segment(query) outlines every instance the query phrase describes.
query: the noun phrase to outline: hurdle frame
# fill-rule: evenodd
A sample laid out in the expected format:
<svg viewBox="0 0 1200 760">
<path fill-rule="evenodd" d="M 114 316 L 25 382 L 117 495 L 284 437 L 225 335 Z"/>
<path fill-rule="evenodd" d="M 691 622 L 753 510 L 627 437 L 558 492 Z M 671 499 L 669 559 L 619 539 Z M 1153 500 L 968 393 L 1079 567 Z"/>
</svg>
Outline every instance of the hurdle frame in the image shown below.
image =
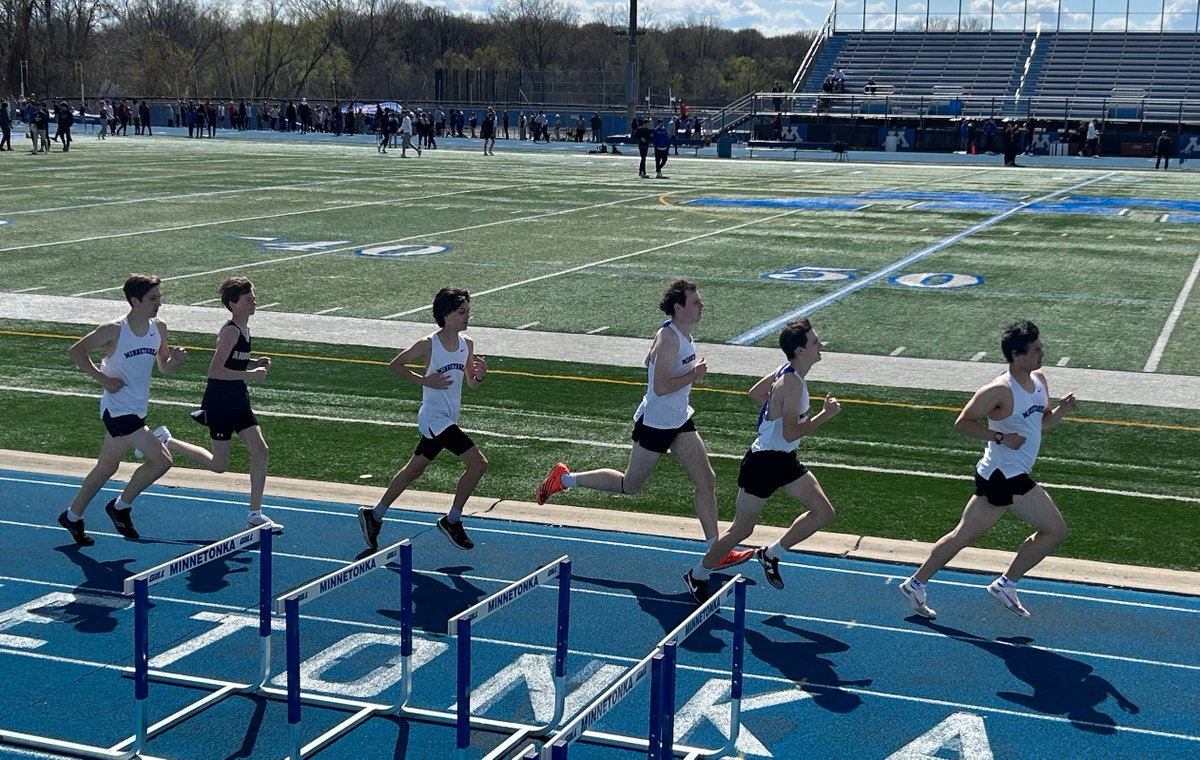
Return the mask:
<svg viewBox="0 0 1200 760">
<path fill-rule="evenodd" d="M 571 558 L 564 555 L 508 585 L 448 620 L 446 633 L 457 638 L 456 723 L 456 745 L 455 760 L 465 760 L 470 745 L 471 715 L 470 703 L 471 683 L 471 635 L 473 624 L 479 622 L 553 579 L 558 578 L 558 600 L 554 678 L 555 692 L 555 703 L 553 715 L 547 723 L 515 733 L 486 755 L 483 760 L 498 760 L 512 748 L 530 736 L 545 736 L 560 722 L 565 708 L 566 690 L 566 664 L 568 651 L 571 569 Z"/>
<path fill-rule="evenodd" d="M 731 690 L 731 737 L 725 745 L 732 749 L 740 732 L 740 700 L 742 669 L 740 660 L 744 653 L 744 646 L 736 647 L 739 626 L 744 630 L 745 577 L 737 574 L 658 642 L 655 647 L 580 711 L 577 715 L 544 743 L 540 753 L 540 760 L 567 760 L 570 745 L 584 738 L 590 743 L 635 750 L 645 750 L 650 760 L 657 760 L 682 755 L 688 758 L 721 757 L 707 748 L 674 744 L 673 739 L 673 725 L 665 726 L 664 706 L 670 691 L 672 725 L 674 714 L 673 704 L 674 696 L 673 679 L 667 675 L 676 648 L 706 621 L 720 610 L 731 595 L 735 598 L 735 665 L 731 677 L 737 691 L 736 701 Z M 592 731 L 590 727 L 648 677 L 651 681 L 650 719 L 647 739 Z M 715 753 L 729 751 L 724 747 Z M 743 614 L 736 615 L 739 606 Z"/>
<path fill-rule="evenodd" d="M 125 760 L 135 757 L 149 758 L 140 752 L 150 738 L 192 717 L 232 695 L 260 692 L 266 682 L 270 666 L 272 534 L 270 525 L 248 529 L 128 577 L 124 582 L 123 593 L 133 596 L 134 632 L 133 668 L 121 668 L 126 675 L 132 671 L 134 684 L 134 734 L 107 748 L 0 729 L 0 742 L 77 756 Z M 260 661 L 257 682 L 240 683 L 153 670 L 149 666 L 149 588 L 201 566 L 227 557 L 257 543 L 260 550 L 259 611 Z M 212 692 L 178 710 L 150 726 L 147 711 L 150 680 L 208 690 Z"/>
</svg>

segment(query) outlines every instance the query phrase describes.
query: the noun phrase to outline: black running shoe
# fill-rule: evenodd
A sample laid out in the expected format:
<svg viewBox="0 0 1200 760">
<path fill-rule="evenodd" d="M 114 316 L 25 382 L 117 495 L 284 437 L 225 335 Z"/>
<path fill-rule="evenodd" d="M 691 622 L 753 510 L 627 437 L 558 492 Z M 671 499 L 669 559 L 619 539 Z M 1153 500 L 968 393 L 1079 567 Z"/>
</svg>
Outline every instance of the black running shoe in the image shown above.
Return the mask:
<svg viewBox="0 0 1200 760">
<path fill-rule="evenodd" d="M 695 578 L 691 570 L 690 570 L 682 577 L 690 595 L 697 605 L 702 605 L 709 600 L 710 596 L 707 582 Z"/>
<path fill-rule="evenodd" d="M 438 529 L 457 547 L 464 550 L 469 550 L 475 547 L 473 542 L 466 533 L 461 521 L 454 523 L 449 522 L 447 518 L 444 516 L 438 519 L 437 524 Z"/>
<path fill-rule="evenodd" d="M 131 509 L 120 510 L 116 509 L 115 505 L 116 499 L 112 499 L 105 506 L 105 511 L 112 521 L 115 528 L 122 536 L 128 539 L 139 539 L 140 537 L 132 522 Z"/>
<path fill-rule="evenodd" d="M 766 551 L 766 547 L 759 547 L 754 551 L 755 558 L 759 561 L 762 566 L 766 579 L 770 585 L 777 589 L 784 589 L 784 583 L 779 570 L 779 561 L 767 555 Z"/>
<path fill-rule="evenodd" d="M 371 550 L 378 550 L 378 538 L 382 525 L 382 521 L 376 518 L 371 507 L 363 506 L 358 508 L 358 518 L 364 539 Z"/>
<path fill-rule="evenodd" d="M 58 516 L 58 523 L 69 532 L 76 544 L 80 546 L 94 546 L 95 540 L 85 532 L 84 522 L 82 519 L 72 522 L 68 518 L 67 510 Z"/>
</svg>

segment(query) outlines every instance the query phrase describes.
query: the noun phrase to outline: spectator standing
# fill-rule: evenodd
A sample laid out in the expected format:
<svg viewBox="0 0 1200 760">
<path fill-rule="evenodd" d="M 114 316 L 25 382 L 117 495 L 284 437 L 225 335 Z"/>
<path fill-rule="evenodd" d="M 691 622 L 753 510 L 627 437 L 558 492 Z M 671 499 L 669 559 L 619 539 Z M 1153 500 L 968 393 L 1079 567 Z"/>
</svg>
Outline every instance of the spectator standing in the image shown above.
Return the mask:
<svg viewBox="0 0 1200 760">
<path fill-rule="evenodd" d="M 503 139 L 507 140 L 510 139 L 509 132 L 509 113 L 506 107 L 502 113 L 501 119 L 502 121 L 502 125 Z"/>
<path fill-rule="evenodd" d="M 648 178 L 646 171 L 646 159 L 653 136 L 648 119 L 640 123 L 635 119 L 633 123 L 633 131 L 632 136 L 636 139 L 640 157 L 639 172 L 639 178 Z"/>
<path fill-rule="evenodd" d="M 1155 151 L 1156 160 L 1155 169 L 1157 170 L 1161 161 L 1163 170 L 1169 170 L 1169 160 L 1172 150 L 1171 140 L 1167 133 L 1164 129 L 1156 140 Z M 5 138 L 7 141 L 8 130 L 5 128 Z"/>
<path fill-rule="evenodd" d="M 496 120 L 496 115 L 493 107 L 489 107 L 484 117 L 480 133 L 483 140 L 483 155 L 494 155 Z"/>
<path fill-rule="evenodd" d="M 146 101 L 142 99 L 138 106 L 142 128 L 143 135 L 148 136 L 152 136 L 152 130 L 150 109 Z"/>
<path fill-rule="evenodd" d="M 662 170 L 665 166 L 669 155 L 670 139 L 663 120 L 659 119 L 655 128 L 652 134 L 652 141 L 654 149 L 654 155 L 656 174 L 656 179 L 667 179 Z"/>
<path fill-rule="evenodd" d="M 598 113 L 594 112 L 593 116 L 591 119 L 592 142 L 597 143 L 601 142 L 603 138 L 603 122 Z M 681 111 L 686 109 L 681 105 Z"/>
<path fill-rule="evenodd" d="M 1086 129 L 1086 140 L 1085 155 L 1089 155 L 1094 158 L 1099 158 L 1099 129 L 1097 120 L 1093 119 L 1088 122 Z"/>
<path fill-rule="evenodd" d="M 11 140 L 11 136 L 12 120 L 8 101 L 4 100 L 0 105 L 0 151 L 12 151 Z"/>
<path fill-rule="evenodd" d="M 55 139 L 61 143 L 63 152 L 67 152 L 73 140 L 71 132 L 74 121 L 74 115 L 70 106 L 67 102 L 64 101 L 59 103 L 56 109 L 56 121 L 57 127 Z M 48 144 L 46 149 L 49 150 Z"/>
<path fill-rule="evenodd" d="M 772 100 L 775 112 L 779 112 L 782 111 L 782 104 L 783 100 L 782 95 L 783 90 L 781 85 L 777 79 L 773 84 L 771 92 L 772 92 L 774 96 Z"/>
</svg>

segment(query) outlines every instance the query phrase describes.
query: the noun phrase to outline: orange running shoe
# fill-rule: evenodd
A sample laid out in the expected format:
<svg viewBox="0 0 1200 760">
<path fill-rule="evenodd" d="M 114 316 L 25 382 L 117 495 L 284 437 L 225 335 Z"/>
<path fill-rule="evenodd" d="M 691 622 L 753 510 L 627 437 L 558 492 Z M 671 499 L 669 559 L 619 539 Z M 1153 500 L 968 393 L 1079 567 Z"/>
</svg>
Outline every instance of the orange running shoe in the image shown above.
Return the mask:
<svg viewBox="0 0 1200 760">
<path fill-rule="evenodd" d="M 754 549 L 735 549 L 729 551 L 717 564 L 714 570 L 723 570 L 743 564 L 754 557 Z"/>
<path fill-rule="evenodd" d="M 548 475 L 536 491 L 535 500 L 538 505 L 542 505 L 546 503 L 551 496 L 565 490 L 562 480 L 562 476 L 570 472 L 568 466 L 562 462 L 558 462 L 551 470 Z"/>
</svg>

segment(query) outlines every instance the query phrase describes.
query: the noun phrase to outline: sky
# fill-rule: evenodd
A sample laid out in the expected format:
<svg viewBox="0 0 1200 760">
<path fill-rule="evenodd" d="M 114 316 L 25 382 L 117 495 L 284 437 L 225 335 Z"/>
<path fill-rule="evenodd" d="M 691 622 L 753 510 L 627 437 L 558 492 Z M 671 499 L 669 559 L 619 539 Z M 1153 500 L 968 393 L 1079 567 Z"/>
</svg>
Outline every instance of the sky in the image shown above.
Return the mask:
<svg viewBox="0 0 1200 760">
<path fill-rule="evenodd" d="M 955 17 L 959 11 L 997 29 L 1020 29 L 1024 24 L 1032 31 L 1040 19 L 1047 29 L 1060 28 L 1081 30 L 1174 29 L 1191 31 L 1196 28 L 1200 0 L 839 0 L 838 30 L 863 27 L 911 29 L 913 24 L 924 22 L 927 16 Z M 638 0 L 639 25 L 665 25 L 706 20 L 726 29 L 756 28 L 767 37 L 821 29 L 833 5 L 833 0 Z M 623 24 L 628 17 L 629 0 L 559 0 L 577 11 L 582 21 L 619 19 Z M 484 16 L 506 0 L 416 0 L 458 14 Z"/>
</svg>

